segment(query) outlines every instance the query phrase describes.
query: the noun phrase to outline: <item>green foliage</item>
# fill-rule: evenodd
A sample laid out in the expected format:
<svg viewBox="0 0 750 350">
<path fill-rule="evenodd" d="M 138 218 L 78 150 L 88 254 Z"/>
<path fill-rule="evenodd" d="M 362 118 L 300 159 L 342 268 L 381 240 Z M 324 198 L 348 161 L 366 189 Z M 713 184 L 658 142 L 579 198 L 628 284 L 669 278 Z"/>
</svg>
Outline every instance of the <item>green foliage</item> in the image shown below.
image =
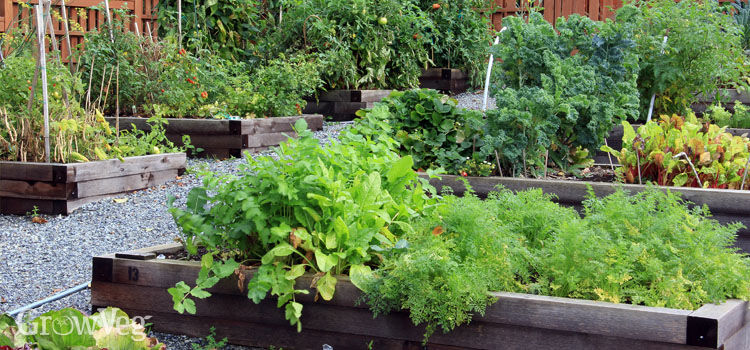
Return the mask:
<svg viewBox="0 0 750 350">
<path fill-rule="evenodd" d="M 417 86 L 422 67 L 429 61 L 424 37 L 413 37 L 430 24 L 424 13 L 408 1 L 396 0 L 369 1 L 365 0 L 308 0 L 295 2 L 283 15 L 283 20 L 274 36 L 270 38 L 281 51 L 312 53 L 316 54 L 321 65 L 322 78 L 327 89 L 376 89 L 380 88 L 399 89 Z"/>
<path fill-rule="evenodd" d="M 746 129 L 750 129 L 750 110 L 746 105 L 739 101 L 735 101 L 734 108 L 734 113 L 731 113 L 719 105 L 711 106 L 703 116 L 703 119 L 707 121 L 715 124 L 721 127 L 737 128 Z"/>
<path fill-rule="evenodd" d="M 665 186 L 680 186 L 731 189 L 739 189 L 748 163 L 750 141 L 747 137 L 735 136 L 714 124 L 699 124 L 694 115 L 686 119 L 675 115 L 671 117 L 663 116 L 658 123 L 653 121 L 639 127 L 637 133 L 629 123 L 624 122 L 623 149 L 618 151 L 606 146 L 601 148 L 616 156 L 622 166 L 616 170 L 621 179 L 629 183 L 650 182 Z"/>
<path fill-rule="evenodd" d="M 642 119 L 646 117 L 652 95 L 656 94 L 654 115 L 675 113 L 686 114 L 695 98 L 695 93 L 712 94 L 720 85 L 737 83 L 745 72 L 743 47 L 741 30 L 728 13 L 722 12 L 717 1 L 686 0 L 677 2 L 669 0 L 636 0 L 629 3 L 617 11 L 616 18 L 618 25 L 634 31 L 640 70 L 638 77 L 638 88 L 641 99 L 640 106 Z M 663 45 L 663 38 L 668 33 L 667 45 Z"/>
<path fill-rule="evenodd" d="M 559 206 L 538 189 L 516 193 L 506 190 L 490 194 L 486 202 L 471 196 L 461 198 L 446 196 L 433 215 L 416 219 L 413 224 L 415 231 L 404 236 L 410 242 L 408 250 L 386 254 L 382 266 L 373 273 L 378 277 L 367 285 L 365 299 L 376 315 L 407 308 L 415 324 L 426 323 L 425 341 L 437 327 L 446 332 L 471 320 L 473 314 L 481 314 L 492 301 L 492 291 L 505 291 L 693 310 L 706 303 L 717 303 L 730 298 L 750 299 L 750 265 L 746 257 L 731 247 L 740 224 L 722 226 L 703 208 L 690 209 L 675 194 L 649 189 L 632 197 L 621 191 L 604 198 L 589 197 L 584 204 L 584 218 L 572 209 Z"/>
<path fill-rule="evenodd" d="M 17 324 L 13 319 L 6 315 L 0 316 L 0 348 L 23 349 L 89 349 L 93 350 L 120 349 L 143 350 L 162 350 L 166 348 L 164 344 L 158 343 L 155 338 L 149 338 L 143 327 L 129 318 L 122 310 L 114 308 L 108 308 L 89 317 L 74 309 L 67 308 L 61 310 L 48 312 L 32 320 L 26 324 Z"/>
<path fill-rule="evenodd" d="M 472 157 L 480 136 L 483 122 L 481 112 L 457 108 L 457 101 L 434 90 L 424 89 L 416 89 L 402 92 L 394 92 L 388 97 L 382 100 L 374 109 L 357 112 L 361 116 L 369 116 L 386 121 L 389 127 L 385 130 L 373 129 L 372 136 L 383 133 L 392 137 L 400 144 L 399 151 L 402 155 L 410 155 L 414 160 L 414 168 L 419 169 L 434 169 L 443 168 L 450 173 L 457 174 Z"/>
<path fill-rule="evenodd" d="M 223 338 L 221 341 L 216 341 L 215 327 L 212 326 L 210 329 L 209 335 L 206 336 L 205 341 L 205 345 L 191 344 L 192 350 L 215 350 L 222 349 L 226 346 L 227 342 L 227 338 Z"/>
<path fill-rule="evenodd" d="M 407 221 L 429 209 L 434 200 L 427 197 L 423 183 L 412 169 L 413 162 L 410 156 L 401 158 L 393 151 L 394 141 L 382 136 L 377 142 L 357 134 L 342 133 L 341 141 L 322 147 L 307 128 L 303 119 L 295 126 L 300 138 L 289 140 L 276 149 L 277 158 L 269 156 L 247 157 L 248 164 L 240 170 L 240 175 L 209 175 L 204 180 L 204 186 L 193 189 L 188 196 L 187 207 L 170 209 L 182 231 L 188 252 L 195 255 L 199 244 L 209 251 L 202 258 L 201 271 L 193 289 L 182 281 L 170 290 L 177 311 L 195 313 L 195 304 L 192 298 L 205 298 L 211 295 L 205 290 L 231 274 L 243 264 L 261 264 L 247 285 L 248 298 L 258 303 L 269 294 L 278 297 L 278 306 L 285 309 L 286 320 L 301 329 L 302 304 L 296 302 L 295 294 L 307 293 L 307 286 L 299 290 L 294 281 L 308 271 L 314 274 L 313 286 L 323 300 L 330 300 L 335 292 L 338 275 L 348 273 L 354 285 L 361 285 L 371 277 L 370 265 L 374 263 L 374 253 L 400 246 L 399 236 L 412 230 Z M 214 261 L 214 256 L 221 258 L 222 262 Z"/>
<path fill-rule="evenodd" d="M 465 0 L 451 1 L 425 0 L 414 0 L 415 4 L 424 12 L 431 23 L 420 33 L 416 33 L 418 40 L 420 35 L 424 36 L 433 67 L 460 69 L 468 73 L 473 86 L 481 86 L 486 68 L 486 60 L 489 54 L 489 46 L 492 40 L 490 16 L 485 15 L 480 11 L 491 11 L 493 2 L 485 0 Z M 439 6 L 436 10 L 434 4 Z"/>
<path fill-rule="evenodd" d="M 483 158 L 494 159 L 511 175 L 526 174 L 538 175 L 546 166 L 547 159 L 563 169 L 571 170 L 584 165 L 580 163 L 588 152 L 599 148 L 615 120 L 637 117 L 637 92 L 635 86 L 635 62 L 630 50 L 633 44 L 628 33 L 606 23 L 598 22 L 577 15 L 558 19 L 557 31 L 537 12 L 531 12 L 527 21 L 519 17 L 509 17 L 503 21 L 508 29 L 501 34 L 500 45 L 493 47 L 496 57 L 500 59 L 498 79 L 492 83 L 498 109 L 487 112 L 487 122 L 482 145 Z"/>
<path fill-rule="evenodd" d="M 182 1 L 182 36 L 183 46 L 189 51 L 197 52 L 203 50 L 208 50 L 225 59 L 235 61 L 245 61 L 255 56 L 256 43 L 262 39 L 273 19 L 265 15 L 267 1 L 245 0 L 197 0 L 197 1 Z M 174 36 L 178 35 L 177 1 L 158 1 L 156 10 L 160 13 L 157 17 L 161 36 L 168 34 Z"/>
<path fill-rule="evenodd" d="M 233 79 L 230 86 L 225 94 L 226 102 L 225 110 L 227 114 L 250 118 L 259 117 L 290 116 L 299 115 L 306 104 L 304 97 L 311 96 L 321 87 L 323 82 L 320 78 L 320 67 L 318 63 L 306 56 L 301 55 L 288 58 L 282 57 L 270 61 L 265 65 L 258 68 L 250 75 L 241 75 Z"/>
<path fill-rule="evenodd" d="M 739 27 L 741 34 L 741 44 L 743 49 L 746 50 L 750 49 L 750 5 L 748 2 L 741 0 L 735 0 L 731 5 L 734 10 L 733 14 L 733 18 L 735 22 Z"/>
</svg>

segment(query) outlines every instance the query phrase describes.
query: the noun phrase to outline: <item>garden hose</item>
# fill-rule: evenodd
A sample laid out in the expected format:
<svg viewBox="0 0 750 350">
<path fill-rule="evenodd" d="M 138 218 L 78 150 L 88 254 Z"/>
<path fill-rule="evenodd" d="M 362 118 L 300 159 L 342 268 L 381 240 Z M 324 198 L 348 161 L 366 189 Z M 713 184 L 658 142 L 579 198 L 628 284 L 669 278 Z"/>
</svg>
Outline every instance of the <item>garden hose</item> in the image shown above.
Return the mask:
<svg viewBox="0 0 750 350">
<path fill-rule="evenodd" d="M 46 304 L 63 298 L 70 295 L 81 291 L 85 289 L 89 288 L 90 282 L 86 282 L 81 284 L 64 291 L 60 292 L 42 300 L 21 307 L 9 312 L 8 314 L 10 317 L 14 317 L 19 314 L 39 307 Z"/>
</svg>

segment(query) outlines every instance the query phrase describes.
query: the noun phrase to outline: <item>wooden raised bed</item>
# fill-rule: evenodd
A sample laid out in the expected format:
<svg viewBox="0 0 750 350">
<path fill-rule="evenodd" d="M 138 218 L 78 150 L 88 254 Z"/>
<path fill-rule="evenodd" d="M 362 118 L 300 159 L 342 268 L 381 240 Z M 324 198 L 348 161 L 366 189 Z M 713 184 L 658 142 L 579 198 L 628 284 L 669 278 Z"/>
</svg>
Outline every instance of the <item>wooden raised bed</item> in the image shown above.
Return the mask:
<svg viewBox="0 0 750 350">
<path fill-rule="evenodd" d="M 616 125 L 610 132 L 606 139 L 606 144 L 614 149 L 618 150 L 622 149 L 623 125 Z M 596 164 L 609 165 L 610 159 L 608 153 L 598 150 L 593 157 Z M 741 136 L 743 135 L 750 136 L 750 129 L 727 128 L 726 131 L 736 136 Z M 615 156 L 611 156 L 612 163 L 616 165 L 620 163 Z M 633 125 L 634 129 L 636 129 L 641 125 Z"/>
<path fill-rule="evenodd" d="M 181 315 L 174 311 L 171 296 L 165 291 L 179 281 L 195 282 L 201 263 L 155 258 L 158 254 L 180 251 L 181 245 L 171 244 L 131 252 L 94 257 L 91 290 L 91 303 L 94 308 L 109 306 L 119 307 L 132 316 L 149 316 L 155 331 L 182 334 L 196 337 L 205 336 L 213 325 L 219 337 L 227 337 L 231 343 L 253 346 L 271 346 L 298 349 L 321 349 L 323 344 L 329 344 L 335 349 L 366 349 L 371 340 L 373 349 L 422 349 L 421 342 L 424 328 L 413 326 L 406 313 L 395 313 L 374 318 L 366 305 L 356 304 L 361 292 L 344 278 L 339 278 L 333 300 L 313 302 L 314 290 L 308 295 L 297 295 L 297 301 L 303 303 L 302 332 L 298 333 L 284 318 L 283 310 L 277 308 L 275 300 L 266 300 L 257 305 L 238 289 L 236 276 L 223 281 L 211 290 L 214 295 L 204 300 L 196 300 L 197 315 Z M 697 349 L 745 350 L 750 348 L 750 318 L 747 301 L 731 300 L 719 305 L 706 305 L 695 311 L 682 310 L 502 292 L 492 294 L 499 299 L 480 317 L 448 334 L 437 331 L 430 339 L 427 349 L 556 349 L 595 350 L 604 349 L 627 350 L 658 349 L 662 350 Z M 297 288 L 309 288 L 312 276 L 304 276 L 298 281 Z M 246 282 L 251 278 L 252 271 L 246 271 Z"/>
<path fill-rule="evenodd" d="M 192 146 L 204 150 L 195 154 L 188 154 L 192 157 L 214 157 L 218 158 L 241 157 L 243 151 L 258 152 L 280 144 L 290 136 L 296 136 L 292 127 L 299 118 L 303 118 L 307 121 L 309 129 L 314 131 L 321 130 L 323 126 L 323 115 L 303 115 L 301 116 L 254 119 L 224 120 L 214 119 L 200 119 L 166 118 L 168 123 L 165 127 L 168 139 L 178 145 L 182 145 L 182 138 L 184 134 L 190 136 Z M 120 129 L 131 129 L 133 124 L 140 130 L 150 131 L 150 126 L 147 122 L 147 118 L 133 117 L 120 117 Z M 106 118 L 111 125 L 115 125 L 115 118 Z"/>
<path fill-rule="evenodd" d="M 116 159 L 69 164 L 53 163 L 0 162 L 0 214 L 12 214 L 23 215 L 37 207 L 40 214 L 69 214 L 74 210 L 87 203 L 120 193 L 143 189 L 163 184 L 174 179 L 185 170 L 187 156 L 183 153 L 171 153 L 125 158 L 124 163 Z"/>
<path fill-rule="evenodd" d="M 521 191 L 533 188 L 539 188 L 545 193 L 552 194 L 557 197 L 552 199 L 558 203 L 580 208 L 590 186 L 598 198 L 614 193 L 619 187 L 631 193 L 641 192 L 649 187 L 645 185 L 623 184 L 614 183 L 516 178 L 500 177 L 466 177 L 476 194 L 483 197 L 500 185 L 512 191 Z M 700 206 L 707 205 L 714 219 L 724 224 L 735 222 L 740 222 L 750 228 L 750 192 L 735 190 L 653 186 L 669 192 L 680 193 L 682 198 Z M 444 175 L 439 179 L 430 179 L 430 183 L 439 190 L 445 187 L 450 187 L 456 195 L 463 195 L 465 187 L 459 176 L 449 175 Z M 750 254 L 750 229 L 746 228 L 739 230 L 735 245 L 745 252 Z"/>
<path fill-rule="evenodd" d="M 307 99 L 307 104 L 303 110 L 304 113 L 310 113 L 321 114 L 334 121 L 350 121 L 356 118 L 355 113 L 361 109 L 372 108 L 375 103 L 390 95 L 393 90 L 332 90 L 321 93 L 317 98 L 311 98 Z"/>
<path fill-rule="evenodd" d="M 734 106 L 736 100 L 746 105 L 750 105 L 750 93 L 740 91 L 736 89 L 720 89 L 721 100 L 728 111 L 734 112 Z M 700 115 L 706 111 L 707 107 L 713 105 L 716 101 L 715 94 L 709 95 L 700 94 L 696 103 L 691 106 L 696 113 Z"/>
<path fill-rule="evenodd" d="M 419 79 L 421 88 L 426 88 L 438 90 L 443 93 L 452 94 L 456 94 L 464 92 L 468 89 L 468 77 L 466 73 L 458 69 L 438 68 L 431 68 L 423 71 Z"/>
</svg>

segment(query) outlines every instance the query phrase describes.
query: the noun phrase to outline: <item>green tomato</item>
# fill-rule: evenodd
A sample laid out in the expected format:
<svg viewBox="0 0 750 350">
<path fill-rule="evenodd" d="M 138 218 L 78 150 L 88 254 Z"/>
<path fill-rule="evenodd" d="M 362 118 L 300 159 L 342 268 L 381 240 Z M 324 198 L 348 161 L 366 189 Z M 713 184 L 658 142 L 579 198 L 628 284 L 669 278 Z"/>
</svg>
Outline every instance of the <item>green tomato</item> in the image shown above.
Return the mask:
<svg viewBox="0 0 750 350">
<path fill-rule="evenodd" d="M 378 19 L 378 23 L 381 25 L 385 25 L 389 22 L 388 21 L 386 17 L 381 17 Z"/>
</svg>

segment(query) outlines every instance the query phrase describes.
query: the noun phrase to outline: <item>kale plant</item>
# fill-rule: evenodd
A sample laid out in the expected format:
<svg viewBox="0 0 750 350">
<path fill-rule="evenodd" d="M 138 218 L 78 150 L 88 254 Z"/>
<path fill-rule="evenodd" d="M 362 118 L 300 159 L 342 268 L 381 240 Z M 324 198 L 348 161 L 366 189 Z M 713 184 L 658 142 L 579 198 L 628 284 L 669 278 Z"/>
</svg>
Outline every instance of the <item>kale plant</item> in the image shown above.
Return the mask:
<svg viewBox="0 0 750 350">
<path fill-rule="evenodd" d="M 638 115 L 638 95 L 635 82 L 637 63 L 631 52 L 633 43 L 628 32 L 608 24 L 594 21 L 577 15 L 558 19 L 556 30 L 537 12 L 532 12 L 527 21 L 516 16 L 503 20 L 508 29 L 501 34 L 501 43 L 492 49 L 501 62 L 498 67 L 500 72 L 493 84 L 493 92 L 498 108 L 487 112 L 487 122 L 482 149 L 483 155 L 498 162 L 508 175 L 538 175 L 545 166 L 554 164 L 565 170 L 574 169 L 586 159 L 589 151 L 598 149 L 616 120 L 635 119 Z"/>
</svg>

